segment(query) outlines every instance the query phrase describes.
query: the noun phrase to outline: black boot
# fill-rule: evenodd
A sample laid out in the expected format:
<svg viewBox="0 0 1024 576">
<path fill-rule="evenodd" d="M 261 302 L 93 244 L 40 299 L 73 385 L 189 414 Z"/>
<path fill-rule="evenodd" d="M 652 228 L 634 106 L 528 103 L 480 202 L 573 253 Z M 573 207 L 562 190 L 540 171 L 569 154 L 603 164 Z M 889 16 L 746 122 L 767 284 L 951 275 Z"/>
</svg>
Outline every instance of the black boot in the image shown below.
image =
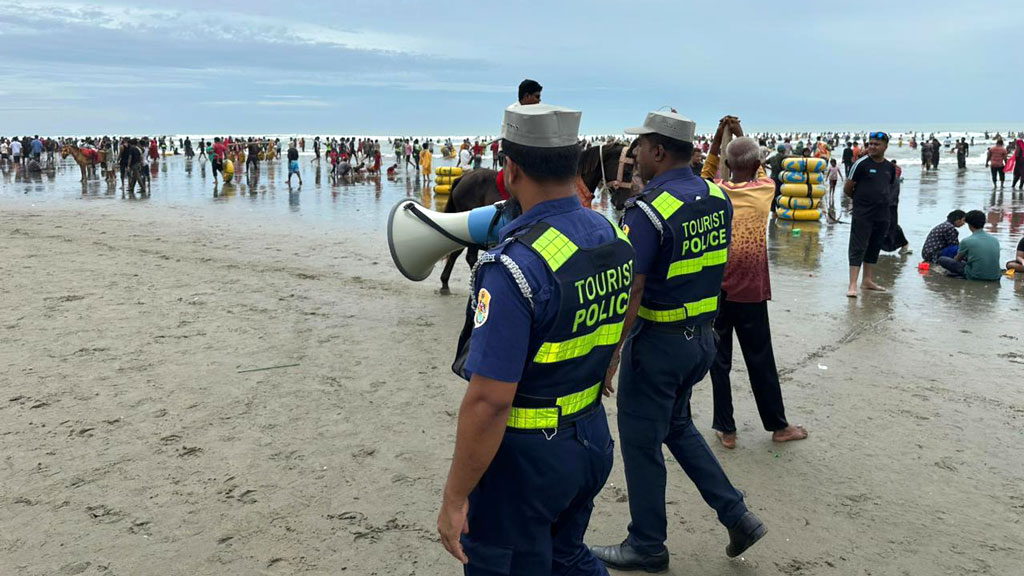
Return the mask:
<svg viewBox="0 0 1024 576">
<path fill-rule="evenodd" d="M 625 541 L 620 544 L 609 546 L 597 546 L 591 547 L 591 552 L 607 566 L 621 571 L 633 571 L 642 570 L 649 573 L 663 572 L 667 570 L 669 565 L 669 555 L 666 549 L 655 555 L 645 555 L 640 553 Z"/>
<path fill-rule="evenodd" d="M 726 549 L 727 556 L 731 558 L 738 556 L 748 549 L 765 535 L 767 531 L 766 527 L 760 519 L 750 511 L 747 511 L 736 525 L 728 530 L 730 541 Z"/>
</svg>

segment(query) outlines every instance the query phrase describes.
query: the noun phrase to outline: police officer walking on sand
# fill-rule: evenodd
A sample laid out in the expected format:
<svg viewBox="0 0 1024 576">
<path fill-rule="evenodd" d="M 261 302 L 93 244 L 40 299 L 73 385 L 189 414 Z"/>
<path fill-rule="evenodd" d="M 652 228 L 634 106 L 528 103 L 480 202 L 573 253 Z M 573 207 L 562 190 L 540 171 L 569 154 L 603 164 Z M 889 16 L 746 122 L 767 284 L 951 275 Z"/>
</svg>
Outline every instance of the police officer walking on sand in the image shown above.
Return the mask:
<svg viewBox="0 0 1024 576">
<path fill-rule="evenodd" d="M 631 515 L 627 538 L 619 545 L 594 547 L 591 551 L 607 565 L 622 570 L 664 571 L 668 568 L 666 504 L 666 470 L 662 449 L 665 444 L 729 531 L 728 557 L 737 556 L 763 536 L 766 530 L 760 520 L 746 508 L 741 494 L 731 483 L 692 421 L 689 403 L 693 386 L 703 379 L 715 359 L 714 324 L 731 234 L 732 205 L 719 187 L 694 175 L 690 167 L 696 123 L 673 112 L 651 112 L 642 126 L 625 131 L 639 136 L 635 162 L 646 185 L 643 194 L 627 203 L 623 227 L 636 250 L 635 273 L 629 310 L 625 320 L 625 340 L 616 351 L 606 378 L 606 395 L 614 391 L 611 383 L 621 349 L 621 371 L 618 394 L 618 423 Z"/>
<path fill-rule="evenodd" d="M 583 543 L 594 499 L 604 485 L 613 463 L 613 445 L 600 398 L 605 375 L 623 327 L 633 274 L 633 251 L 624 233 L 608 219 L 579 205 L 574 186 L 580 148 L 577 143 L 580 112 L 543 104 L 515 105 L 505 111 L 502 140 L 507 160 L 502 178 L 521 214 L 499 230 L 500 245 L 482 255 L 472 274 L 473 297 L 468 310 L 473 322 L 466 351 L 461 344 L 454 371 L 470 381 L 459 412 L 455 450 L 437 521 L 443 546 L 463 564 L 466 575 L 604 575 L 608 572 Z"/>
</svg>

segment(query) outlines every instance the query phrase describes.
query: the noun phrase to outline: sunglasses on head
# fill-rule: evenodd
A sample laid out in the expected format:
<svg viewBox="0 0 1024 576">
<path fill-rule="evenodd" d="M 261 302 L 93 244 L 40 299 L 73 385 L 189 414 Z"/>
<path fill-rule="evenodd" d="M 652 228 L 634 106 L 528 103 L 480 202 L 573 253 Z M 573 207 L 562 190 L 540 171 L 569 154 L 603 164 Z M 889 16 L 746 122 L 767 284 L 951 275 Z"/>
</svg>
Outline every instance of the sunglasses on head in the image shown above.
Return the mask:
<svg viewBox="0 0 1024 576">
<path fill-rule="evenodd" d="M 881 132 L 873 132 L 869 134 L 869 139 L 875 139 L 879 140 L 888 141 L 889 137 L 887 133 Z"/>
</svg>

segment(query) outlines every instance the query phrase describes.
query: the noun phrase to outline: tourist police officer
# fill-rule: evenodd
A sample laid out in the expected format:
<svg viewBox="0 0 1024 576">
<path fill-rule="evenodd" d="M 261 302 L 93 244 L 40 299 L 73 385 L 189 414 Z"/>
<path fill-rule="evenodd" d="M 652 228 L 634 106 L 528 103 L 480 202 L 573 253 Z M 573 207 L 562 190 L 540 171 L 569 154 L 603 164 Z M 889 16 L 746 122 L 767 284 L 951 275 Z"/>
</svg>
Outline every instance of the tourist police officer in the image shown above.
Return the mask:
<svg viewBox="0 0 1024 576">
<path fill-rule="evenodd" d="M 713 328 L 730 238 L 732 208 L 728 199 L 716 185 L 696 177 L 689 166 L 693 150 L 694 122 L 673 112 L 648 113 L 643 126 L 626 131 L 639 136 L 635 164 L 646 184 L 642 195 L 628 202 L 622 225 L 636 251 L 633 300 L 625 322 L 626 336 L 621 347 L 621 369 L 618 394 L 618 421 L 631 518 L 627 537 L 620 545 L 596 547 L 592 551 L 609 566 L 625 570 L 661 571 L 668 568 L 665 498 L 666 471 L 661 444 L 667 446 L 730 533 L 729 556 L 736 556 L 764 535 L 765 527 L 745 506 L 741 493 L 733 486 L 691 420 L 689 401 L 693 386 L 704 378 L 716 355 Z M 608 394 L 613 391 L 611 381 L 618 358 L 618 349 L 605 381 Z"/>
<path fill-rule="evenodd" d="M 600 393 L 608 366 L 621 334 L 633 275 L 633 251 L 624 233 L 608 219 L 579 205 L 574 186 L 580 150 L 578 143 L 579 112 L 544 104 L 513 105 L 505 111 L 502 144 L 506 154 L 505 185 L 523 213 L 499 229 L 500 245 L 482 255 L 472 274 L 473 294 L 469 308 L 474 328 L 454 369 L 470 382 L 460 409 L 455 451 L 437 524 L 445 548 L 465 565 L 465 573 L 494 575 L 607 574 L 606 569 L 582 543 L 595 498 L 603 486 L 612 467 L 613 447 Z"/>
</svg>

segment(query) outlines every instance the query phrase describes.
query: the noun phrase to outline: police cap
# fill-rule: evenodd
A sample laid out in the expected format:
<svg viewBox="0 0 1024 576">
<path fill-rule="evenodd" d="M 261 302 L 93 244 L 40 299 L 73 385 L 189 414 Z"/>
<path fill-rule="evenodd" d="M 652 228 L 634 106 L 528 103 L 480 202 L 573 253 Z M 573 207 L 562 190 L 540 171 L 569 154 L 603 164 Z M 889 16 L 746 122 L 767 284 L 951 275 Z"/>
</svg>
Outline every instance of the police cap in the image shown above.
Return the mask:
<svg viewBox="0 0 1024 576">
<path fill-rule="evenodd" d="M 570 146 L 578 143 L 578 133 L 581 116 L 581 112 L 562 107 L 545 104 L 524 105 L 514 104 L 505 109 L 502 131 L 502 138 L 519 145 L 542 148 L 552 148 Z"/>
<path fill-rule="evenodd" d="M 683 142 L 692 143 L 696 126 L 695 122 L 674 112 L 655 111 L 647 114 L 643 126 L 625 129 L 625 134 L 640 135 L 655 133 Z"/>
</svg>

